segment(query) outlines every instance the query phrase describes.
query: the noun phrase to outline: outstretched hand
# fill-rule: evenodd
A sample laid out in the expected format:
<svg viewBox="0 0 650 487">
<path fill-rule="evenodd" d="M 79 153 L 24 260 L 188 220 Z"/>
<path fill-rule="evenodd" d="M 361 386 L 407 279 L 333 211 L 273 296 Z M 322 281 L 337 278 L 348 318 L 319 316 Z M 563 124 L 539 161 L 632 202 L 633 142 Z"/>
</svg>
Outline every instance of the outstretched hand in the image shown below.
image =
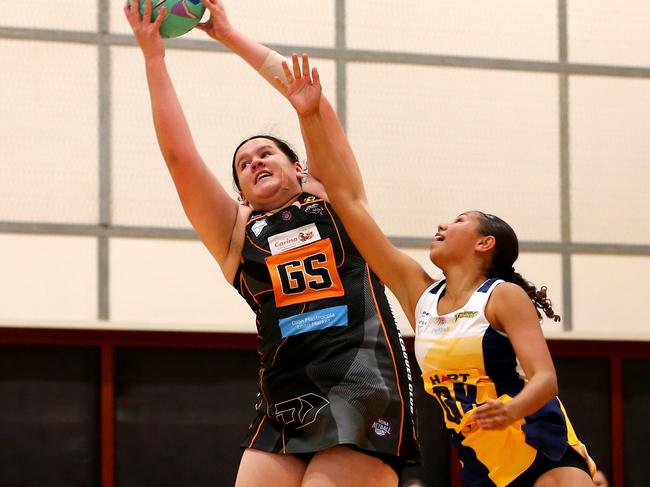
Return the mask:
<svg viewBox="0 0 650 487">
<path fill-rule="evenodd" d="M 196 28 L 205 32 L 212 38 L 222 43 L 224 40 L 232 30 L 232 27 L 226 14 L 224 6 L 221 0 L 201 0 L 203 5 L 210 11 L 210 18 L 205 22 L 199 23 Z"/>
<path fill-rule="evenodd" d="M 287 82 L 286 83 L 276 76 L 275 81 L 289 100 L 298 114 L 302 116 L 314 114 L 319 111 L 322 89 L 318 72 L 315 67 L 310 71 L 309 60 L 307 54 L 302 54 L 302 68 L 296 53 L 292 54 L 293 74 L 285 61 L 282 65 Z"/>
<path fill-rule="evenodd" d="M 513 422 L 514 418 L 512 418 L 508 406 L 501 401 L 496 399 L 488 399 L 485 403 L 474 411 L 473 418 L 480 428 L 493 430 L 504 429 Z"/>
<path fill-rule="evenodd" d="M 159 12 L 155 21 L 151 23 L 152 7 L 152 0 L 146 0 L 145 3 L 143 15 L 140 17 L 139 8 L 139 0 L 131 0 L 130 6 L 128 0 L 125 4 L 123 9 L 126 17 L 133 31 L 137 41 L 146 58 L 163 57 L 165 50 L 164 43 L 159 32 L 159 28 L 167 13 L 166 7 L 163 7 Z"/>
</svg>

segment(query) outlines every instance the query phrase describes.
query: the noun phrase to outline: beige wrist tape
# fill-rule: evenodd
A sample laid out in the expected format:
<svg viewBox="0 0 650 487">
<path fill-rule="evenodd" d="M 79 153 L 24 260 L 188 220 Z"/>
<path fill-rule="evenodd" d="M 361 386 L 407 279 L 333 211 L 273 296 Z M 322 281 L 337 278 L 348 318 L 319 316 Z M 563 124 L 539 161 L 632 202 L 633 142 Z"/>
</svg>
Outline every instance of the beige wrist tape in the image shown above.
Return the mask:
<svg viewBox="0 0 650 487">
<path fill-rule="evenodd" d="M 286 61 L 285 58 L 274 50 L 270 50 L 270 51 L 259 71 L 257 72 L 270 83 L 275 88 L 284 95 L 283 91 L 278 86 L 275 80 L 276 76 L 286 83 L 287 81 L 284 71 L 282 67 L 282 62 Z"/>
</svg>

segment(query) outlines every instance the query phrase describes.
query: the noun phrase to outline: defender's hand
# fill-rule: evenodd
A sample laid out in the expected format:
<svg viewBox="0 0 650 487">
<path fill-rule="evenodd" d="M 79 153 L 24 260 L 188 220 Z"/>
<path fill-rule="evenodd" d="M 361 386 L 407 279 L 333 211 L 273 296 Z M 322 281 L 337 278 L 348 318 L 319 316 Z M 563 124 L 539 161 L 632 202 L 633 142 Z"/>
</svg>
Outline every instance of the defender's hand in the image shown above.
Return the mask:
<svg viewBox="0 0 650 487">
<path fill-rule="evenodd" d="M 303 116 L 313 114 L 318 112 L 321 98 L 322 88 L 318 72 L 315 67 L 310 71 L 309 60 L 307 54 L 302 54 L 302 69 L 296 53 L 292 54 L 293 74 L 285 61 L 282 65 L 287 81 L 286 83 L 276 76 L 275 81 L 288 98 L 298 114 Z"/>
</svg>

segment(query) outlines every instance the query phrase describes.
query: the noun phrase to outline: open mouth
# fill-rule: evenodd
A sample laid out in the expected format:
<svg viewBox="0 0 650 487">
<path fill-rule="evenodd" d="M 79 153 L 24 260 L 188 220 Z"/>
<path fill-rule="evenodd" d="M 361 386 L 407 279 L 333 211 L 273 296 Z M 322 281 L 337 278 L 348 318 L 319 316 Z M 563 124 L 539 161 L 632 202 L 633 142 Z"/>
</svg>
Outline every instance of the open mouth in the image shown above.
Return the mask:
<svg viewBox="0 0 650 487">
<path fill-rule="evenodd" d="M 270 173 L 266 171 L 261 171 L 257 176 L 255 181 L 256 183 L 263 179 L 271 176 L 271 174 Z"/>
<path fill-rule="evenodd" d="M 437 241 L 444 241 L 445 237 L 441 234 L 440 233 L 436 233 L 434 237 L 434 240 Z"/>
</svg>

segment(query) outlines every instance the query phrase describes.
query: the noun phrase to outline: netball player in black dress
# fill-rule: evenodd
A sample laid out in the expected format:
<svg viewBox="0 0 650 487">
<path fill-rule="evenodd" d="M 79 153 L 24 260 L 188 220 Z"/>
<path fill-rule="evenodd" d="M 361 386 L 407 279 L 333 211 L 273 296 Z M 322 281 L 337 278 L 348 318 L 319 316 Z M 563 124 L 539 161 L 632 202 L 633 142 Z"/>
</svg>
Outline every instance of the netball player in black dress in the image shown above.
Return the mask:
<svg viewBox="0 0 650 487">
<path fill-rule="evenodd" d="M 259 343 L 259 398 L 251 407 L 254 418 L 243 444 L 244 449 L 236 486 L 396 486 L 401 465 L 418 459 L 412 413 L 412 387 L 405 349 L 385 296 L 383 285 L 371 271 L 347 236 L 314 173 L 307 180 L 301 163 L 285 142 L 267 135 L 247 139 L 236 149 L 233 158 L 233 173 L 241 201 L 232 198 L 206 166 L 195 146 L 164 62 L 164 45 L 157 31 L 164 14 L 150 23 L 151 1 L 148 2 L 142 19 L 135 7 L 124 6 L 126 15 L 144 55 L 155 128 L 162 153 L 189 220 L 223 272 L 255 312 Z M 268 79 L 281 70 L 280 56 L 231 28 L 220 1 L 206 0 L 212 19 L 201 27 L 249 63 Z M 323 112 L 336 117 L 328 101 L 323 100 Z M 342 133 L 340 151 L 351 151 Z"/>
</svg>

